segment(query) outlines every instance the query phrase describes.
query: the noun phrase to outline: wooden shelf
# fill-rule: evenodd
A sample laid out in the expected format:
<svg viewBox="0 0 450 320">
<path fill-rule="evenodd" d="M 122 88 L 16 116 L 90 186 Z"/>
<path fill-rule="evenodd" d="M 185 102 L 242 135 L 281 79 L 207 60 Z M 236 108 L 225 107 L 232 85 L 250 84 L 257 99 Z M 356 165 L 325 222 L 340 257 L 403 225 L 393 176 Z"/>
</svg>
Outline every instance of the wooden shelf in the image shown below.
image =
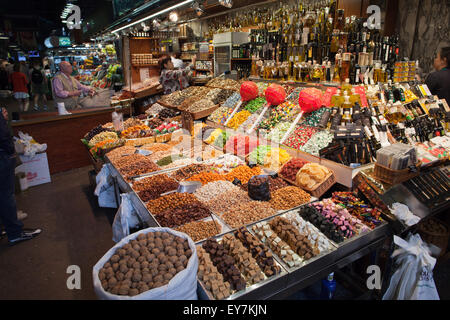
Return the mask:
<svg viewBox="0 0 450 320">
<path fill-rule="evenodd" d="M 136 68 L 151 67 L 159 66 L 159 64 L 141 64 L 137 65 L 131 65 Z"/>
</svg>

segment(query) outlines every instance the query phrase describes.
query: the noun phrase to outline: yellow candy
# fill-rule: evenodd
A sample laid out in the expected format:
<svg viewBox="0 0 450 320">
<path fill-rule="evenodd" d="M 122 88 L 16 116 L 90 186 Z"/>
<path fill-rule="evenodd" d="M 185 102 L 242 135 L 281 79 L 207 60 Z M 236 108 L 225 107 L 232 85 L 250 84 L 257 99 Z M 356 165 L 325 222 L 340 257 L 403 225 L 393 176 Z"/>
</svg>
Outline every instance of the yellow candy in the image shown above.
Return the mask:
<svg viewBox="0 0 450 320">
<path fill-rule="evenodd" d="M 246 109 L 235 114 L 232 119 L 228 122 L 228 127 L 232 128 L 235 130 L 251 116 L 251 113 L 248 111 Z"/>
</svg>

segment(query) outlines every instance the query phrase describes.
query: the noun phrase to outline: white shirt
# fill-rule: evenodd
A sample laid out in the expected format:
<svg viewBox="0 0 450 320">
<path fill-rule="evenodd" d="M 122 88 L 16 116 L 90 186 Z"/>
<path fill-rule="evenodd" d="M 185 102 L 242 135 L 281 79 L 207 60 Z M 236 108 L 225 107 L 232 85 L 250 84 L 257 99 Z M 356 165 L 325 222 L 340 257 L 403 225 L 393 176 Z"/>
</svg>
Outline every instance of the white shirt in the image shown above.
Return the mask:
<svg viewBox="0 0 450 320">
<path fill-rule="evenodd" d="M 174 57 L 171 57 L 171 60 L 173 64 L 175 69 L 181 69 L 185 66 L 184 65 L 183 61 Z"/>
</svg>

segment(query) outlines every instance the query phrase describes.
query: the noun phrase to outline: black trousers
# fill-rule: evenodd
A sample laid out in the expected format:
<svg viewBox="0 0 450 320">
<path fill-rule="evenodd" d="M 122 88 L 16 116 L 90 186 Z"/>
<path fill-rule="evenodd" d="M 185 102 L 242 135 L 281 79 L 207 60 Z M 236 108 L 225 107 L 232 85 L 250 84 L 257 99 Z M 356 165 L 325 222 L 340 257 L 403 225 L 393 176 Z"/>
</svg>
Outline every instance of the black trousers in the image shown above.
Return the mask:
<svg viewBox="0 0 450 320">
<path fill-rule="evenodd" d="M 22 232 L 23 224 L 17 217 L 17 211 L 15 197 L 15 166 L 16 160 L 15 156 L 11 156 L 0 153 L 0 221 L 5 228 L 9 240 L 19 237 Z"/>
</svg>

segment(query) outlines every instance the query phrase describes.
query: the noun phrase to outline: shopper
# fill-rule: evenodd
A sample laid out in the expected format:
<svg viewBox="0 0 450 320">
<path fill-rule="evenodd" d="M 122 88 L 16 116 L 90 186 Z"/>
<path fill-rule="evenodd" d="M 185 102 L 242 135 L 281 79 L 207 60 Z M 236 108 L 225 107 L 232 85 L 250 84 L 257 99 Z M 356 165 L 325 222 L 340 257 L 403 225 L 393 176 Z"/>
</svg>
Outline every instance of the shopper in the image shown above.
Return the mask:
<svg viewBox="0 0 450 320">
<path fill-rule="evenodd" d="M 174 69 L 183 69 L 184 67 L 184 65 L 183 60 L 179 59 L 181 58 L 181 53 L 177 52 L 178 53 L 174 53 L 171 55 L 171 59 L 174 66 Z"/>
<path fill-rule="evenodd" d="M 47 79 L 45 75 L 38 62 L 36 62 L 32 68 L 30 77 L 31 81 L 31 85 L 32 93 L 34 96 L 34 110 L 39 111 L 39 106 L 38 104 L 41 97 L 44 102 L 44 106 L 43 109 L 48 111 L 46 94 L 47 92 Z"/>
<path fill-rule="evenodd" d="M 189 87 L 189 83 L 188 79 L 191 69 L 193 69 L 193 65 L 194 65 L 197 58 L 193 57 L 192 64 L 185 68 L 177 70 L 175 70 L 171 57 L 166 57 L 161 60 L 160 65 L 161 69 L 160 82 L 163 86 L 164 94 L 169 94 L 175 91 L 183 89 Z"/>
<path fill-rule="evenodd" d="M 16 63 L 14 66 L 14 71 L 10 76 L 10 82 L 12 85 L 14 96 L 19 102 L 19 106 L 20 112 L 27 112 L 29 107 L 29 95 L 27 86 L 28 82 L 26 75 L 22 72 L 20 72 L 20 64 Z"/>
<path fill-rule="evenodd" d="M 79 73 L 77 63 L 75 60 L 72 64 L 72 71 L 71 76 L 75 76 L 79 75 Z"/>
<path fill-rule="evenodd" d="M 32 239 L 41 233 L 42 229 L 24 229 L 23 224 L 18 218 L 17 213 L 16 202 L 14 193 L 15 191 L 15 166 L 16 158 L 14 146 L 7 124 L 8 114 L 5 108 L 2 108 L 0 118 L 0 181 L 2 181 L 0 184 L 0 222 L 4 225 L 10 245 L 14 245 L 20 242 Z"/>
<path fill-rule="evenodd" d="M 64 104 L 64 110 L 59 110 L 61 114 L 68 114 L 66 109 L 72 109 L 78 106 L 78 101 L 81 94 L 83 93 L 91 95 L 95 94 L 95 90 L 87 86 L 82 85 L 81 83 L 71 76 L 72 71 L 72 67 L 70 63 L 66 61 L 64 61 L 59 64 L 60 70 L 55 76 L 52 83 L 53 91 L 53 95 L 54 99 L 57 104 L 63 102 Z"/>
<path fill-rule="evenodd" d="M 434 67 L 437 71 L 432 73 L 427 77 L 426 82 L 427 85 L 433 95 L 437 95 L 441 99 L 445 99 L 450 106 L 450 65 L 450 47 L 444 47 L 438 52 L 434 61 Z"/>
<path fill-rule="evenodd" d="M 0 63 L 0 90 L 8 90 L 9 86 L 8 76 L 8 72 L 6 69 L 6 64 L 7 62 L 3 60 L 1 60 Z"/>
</svg>

